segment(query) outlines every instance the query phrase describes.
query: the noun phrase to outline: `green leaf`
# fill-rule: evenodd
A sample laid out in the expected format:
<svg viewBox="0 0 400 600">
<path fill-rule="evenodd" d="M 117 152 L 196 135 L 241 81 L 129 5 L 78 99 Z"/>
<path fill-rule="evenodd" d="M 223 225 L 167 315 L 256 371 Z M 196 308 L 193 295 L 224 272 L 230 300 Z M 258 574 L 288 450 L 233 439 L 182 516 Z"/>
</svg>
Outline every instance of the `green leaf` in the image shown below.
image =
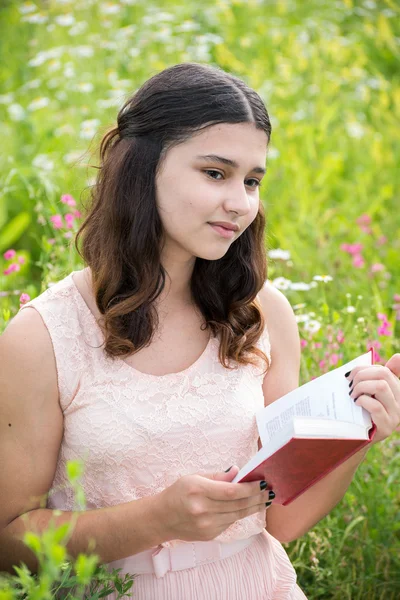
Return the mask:
<svg viewBox="0 0 400 600">
<path fill-rule="evenodd" d="M 76 460 L 72 461 L 67 461 L 66 467 L 67 475 L 71 483 L 75 482 L 80 478 L 81 478 L 83 474 L 84 468 L 83 462 L 79 460 Z"/>
<path fill-rule="evenodd" d="M 22 212 L 13 218 L 2 230 L 0 234 L 0 253 L 6 250 L 21 238 L 22 234 L 27 230 L 31 222 L 31 215 L 27 212 Z"/>
</svg>

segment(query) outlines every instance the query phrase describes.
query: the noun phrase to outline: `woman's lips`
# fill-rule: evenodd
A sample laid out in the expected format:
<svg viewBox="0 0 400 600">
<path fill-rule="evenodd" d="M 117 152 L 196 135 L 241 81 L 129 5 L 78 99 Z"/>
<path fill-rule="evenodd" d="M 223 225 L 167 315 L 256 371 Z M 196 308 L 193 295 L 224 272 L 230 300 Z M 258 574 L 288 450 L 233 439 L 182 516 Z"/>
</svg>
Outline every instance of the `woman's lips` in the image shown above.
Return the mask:
<svg viewBox="0 0 400 600">
<path fill-rule="evenodd" d="M 235 233 L 235 231 L 227 229 L 223 227 L 218 225 L 214 225 L 210 223 L 209 223 L 212 228 L 221 236 L 225 238 L 230 239 L 234 237 Z"/>
</svg>

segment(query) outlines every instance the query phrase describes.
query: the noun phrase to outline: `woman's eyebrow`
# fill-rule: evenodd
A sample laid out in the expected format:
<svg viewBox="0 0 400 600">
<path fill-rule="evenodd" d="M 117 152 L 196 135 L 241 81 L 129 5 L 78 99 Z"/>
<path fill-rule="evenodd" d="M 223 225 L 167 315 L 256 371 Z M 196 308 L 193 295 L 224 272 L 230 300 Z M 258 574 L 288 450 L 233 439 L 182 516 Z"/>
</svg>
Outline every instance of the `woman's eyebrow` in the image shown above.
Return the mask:
<svg viewBox="0 0 400 600">
<path fill-rule="evenodd" d="M 199 155 L 194 158 L 208 160 L 206 161 L 217 163 L 222 163 L 235 168 L 239 167 L 238 163 L 235 161 L 227 158 L 212 154 L 207 155 Z M 267 170 L 259 166 L 252 168 L 251 171 L 254 172 L 259 173 L 264 175 Z"/>
</svg>

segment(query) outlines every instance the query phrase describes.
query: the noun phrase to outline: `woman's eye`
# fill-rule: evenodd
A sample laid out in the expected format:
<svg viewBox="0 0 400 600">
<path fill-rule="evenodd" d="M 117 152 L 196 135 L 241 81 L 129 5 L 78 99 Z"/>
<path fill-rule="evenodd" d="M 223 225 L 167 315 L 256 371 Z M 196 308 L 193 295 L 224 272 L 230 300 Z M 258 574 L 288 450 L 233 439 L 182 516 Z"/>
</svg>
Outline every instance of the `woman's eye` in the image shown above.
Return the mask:
<svg viewBox="0 0 400 600">
<path fill-rule="evenodd" d="M 261 183 L 258 179 L 253 178 L 248 180 L 248 181 L 252 181 L 255 182 L 255 185 L 250 186 L 253 187 L 261 187 Z M 220 172 L 214 170 L 206 170 L 205 173 L 212 173 L 223 176 L 222 175 Z"/>
</svg>

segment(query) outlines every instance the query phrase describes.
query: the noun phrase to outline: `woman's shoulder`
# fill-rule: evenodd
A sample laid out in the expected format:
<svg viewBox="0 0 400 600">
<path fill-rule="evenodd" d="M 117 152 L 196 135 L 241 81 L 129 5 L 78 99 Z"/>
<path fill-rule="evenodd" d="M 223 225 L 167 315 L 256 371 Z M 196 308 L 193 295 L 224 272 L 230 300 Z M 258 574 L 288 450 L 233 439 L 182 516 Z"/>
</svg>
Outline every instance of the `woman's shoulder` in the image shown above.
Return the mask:
<svg viewBox="0 0 400 600">
<path fill-rule="evenodd" d="M 287 297 L 269 281 L 267 280 L 258 295 L 269 336 L 271 347 L 275 354 L 286 354 L 288 348 L 300 348 L 300 338 L 295 313 Z"/>
</svg>

